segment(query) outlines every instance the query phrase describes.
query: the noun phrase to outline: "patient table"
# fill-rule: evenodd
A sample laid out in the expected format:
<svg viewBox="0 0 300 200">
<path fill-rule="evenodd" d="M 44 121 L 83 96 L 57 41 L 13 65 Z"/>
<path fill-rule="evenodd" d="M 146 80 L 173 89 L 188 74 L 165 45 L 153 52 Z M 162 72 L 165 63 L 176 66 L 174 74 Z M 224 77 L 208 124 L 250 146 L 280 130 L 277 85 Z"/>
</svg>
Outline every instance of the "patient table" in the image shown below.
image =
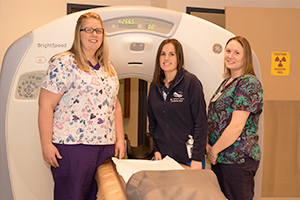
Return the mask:
<svg viewBox="0 0 300 200">
<path fill-rule="evenodd" d="M 193 200 L 219 200 L 226 199 L 222 193 L 218 184 L 215 174 L 210 170 L 186 170 L 191 168 L 184 165 L 179 165 L 171 169 L 157 170 L 159 169 L 148 170 L 149 166 L 144 167 L 142 170 L 136 172 L 135 168 L 130 175 L 125 175 L 121 168 L 126 168 L 130 170 L 127 166 L 131 159 L 119 160 L 115 158 L 108 159 L 99 166 L 95 175 L 95 178 L 98 184 L 98 189 L 97 200 L 151 200 L 153 199 L 158 200 L 179 199 L 186 200 L 184 199 Z M 156 161 L 146 161 L 149 162 L 158 162 Z"/>
</svg>

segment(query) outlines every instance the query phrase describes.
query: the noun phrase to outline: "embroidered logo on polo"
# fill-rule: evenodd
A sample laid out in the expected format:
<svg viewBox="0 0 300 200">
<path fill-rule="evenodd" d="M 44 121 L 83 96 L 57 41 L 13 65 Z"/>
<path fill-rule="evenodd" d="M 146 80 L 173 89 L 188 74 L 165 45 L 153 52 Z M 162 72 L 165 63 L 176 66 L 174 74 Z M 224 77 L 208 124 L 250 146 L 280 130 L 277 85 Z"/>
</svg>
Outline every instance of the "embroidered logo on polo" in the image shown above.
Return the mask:
<svg viewBox="0 0 300 200">
<path fill-rule="evenodd" d="M 178 92 L 174 92 L 173 95 L 173 96 L 170 100 L 170 102 L 179 102 L 179 103 L 184 101 L 184 96 L 182 91 L 176 91 Z"/>
</svg>

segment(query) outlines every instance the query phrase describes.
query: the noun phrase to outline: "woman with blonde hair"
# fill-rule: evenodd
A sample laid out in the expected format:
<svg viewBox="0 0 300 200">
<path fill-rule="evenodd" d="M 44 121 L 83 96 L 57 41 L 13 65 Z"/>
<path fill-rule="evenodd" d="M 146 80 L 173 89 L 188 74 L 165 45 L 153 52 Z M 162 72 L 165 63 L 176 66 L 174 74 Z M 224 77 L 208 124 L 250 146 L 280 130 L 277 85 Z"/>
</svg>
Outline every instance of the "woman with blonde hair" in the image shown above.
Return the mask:
<svg viewBox="0 0 300 200">
<path fill-rule="evenodd" d="M 108 56 L 108 48 L 103 27 L 103 23 L 99 15 L 92 12 L 81 15 L 77 21 L 73 45 L 70 50 L 57 54 L 50 59 L 49 66 L 43 81 L 39 99 L 39 115 L 38 119 L 43 156 L 45 161 L 50 165 L 55 185 L 54 188 L 54 199 L 58 200 L 77 200 L 96 199 L 97 185 L 94 179 L 94 175 L 98 166 L 106 159 L 119 155 L 119 159 L 123 157 L 125 152 L 123 124 L 121 107 L 117 97 L 119 86 L 118 78 L 115 70 Z"/>
</svg>

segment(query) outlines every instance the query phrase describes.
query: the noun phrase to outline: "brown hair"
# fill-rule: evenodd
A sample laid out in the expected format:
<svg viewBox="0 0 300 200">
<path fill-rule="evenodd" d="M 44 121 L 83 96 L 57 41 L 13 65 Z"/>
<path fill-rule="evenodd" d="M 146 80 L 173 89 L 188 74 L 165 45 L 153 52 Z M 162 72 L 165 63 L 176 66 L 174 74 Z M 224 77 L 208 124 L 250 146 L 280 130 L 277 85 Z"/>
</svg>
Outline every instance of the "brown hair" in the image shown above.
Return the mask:
<svg viewBox="0 0 300 200">
<path fill-rule="evenodd" d="M 166 39 L 163 41 L 161 43 L 157 51 L 155 66 L 153 78 L 153 81 L 154 85 L 158 86 L 162 86 L 164 83 L 165 75 L 163 70 L 161 69 L 160 64 L 160 58 L 162 50 L 165 45 L 169 43 L 173 44 L 175 48 L 175 50 L 177 61 L 177 73 L 173 80 L 169 83 L 171 84 L 175 81 L 178 74 L 181 69 L 184 69 L 184 59 L 183 50 L 182 46 L 178 40 L 172 38 L 170 39 Z"/>
<path fill-rule="evenodd" d="M 251 49 L 250 44 L 247 39 L 241 36 L 235 36 L 237 37 L 230 38 L 227 42 L 225 48 L 225 50 L 227 46 L 230 41 L 235 40 L 239 42 L 243 48 L 244 52 L 244 58 L 243 73 L 242 75 L 248 74 L 249 73 L 254 75 L 255 77 L 256 75 L 254 71 L 252 57 L 252 53 Z M 231 76 L 231 71 L 227 68 L 225 64 L 224 65 L 224 76 Z"/>
</svg>

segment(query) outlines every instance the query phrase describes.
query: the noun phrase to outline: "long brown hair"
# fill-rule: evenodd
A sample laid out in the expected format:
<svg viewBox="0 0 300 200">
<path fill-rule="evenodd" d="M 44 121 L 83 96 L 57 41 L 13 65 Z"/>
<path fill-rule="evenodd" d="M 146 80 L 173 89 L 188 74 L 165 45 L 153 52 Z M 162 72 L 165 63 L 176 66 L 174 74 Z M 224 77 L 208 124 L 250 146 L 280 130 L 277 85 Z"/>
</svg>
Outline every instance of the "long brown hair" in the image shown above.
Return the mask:
<svg viewBox="0 0 300 200">
<path fill-rule="evenodd" d="M 183 50 L 182 46 L 179 41 L 173 38 L 169 39 L 165 39 L 164 41 L 162 41 L 157 51 L 155 66 L 154 74 L 153 77 L 153 81 L 154 85 L 158 86 L 162 86 L 164 83 L 165 75 L 163 70 L 161 69 L 160 64 L 160 58 L 162 50 L 162 49 L 166 44 L 170 43 L 174 45 L 177 59 L 177 73 L 173 80 L 169 83 L 171 84 L 175 81 L 178 74 L 180 70 L 184 68 L 184 59 Z"/>
<path fill-rule="evenodd" d="M 82 49 L 82 47 L 80 37 L 80 29 L 84 28 L 83 25 L 86 19 L 92 18 L 95 19 L 99 20 L 103 28 L 103 22 L 100 16 L 97 14 L 93 12 L 89 12 L 84 14 L 83 14 L 78 18 L 75 30 L 75 35 L 72 47 L 71 47 L 70 51 L 74 53 L 78 68 L 84 71 L 89 72 L 90 72 L 90 68 L 87 60 Z M 101 46 L 97 50 L 95 53 L 95 58 L 104 69 L 108 76 L 112 76 L 115 75 L 115 71 L 112 69 L 112 65 L 110 64 L 109 57 L 108 45 L 106 40 L 105 31 L 103 34 L 103 38 Z"/>
<path fill-rule="evenodd" d="M 252 53 L 250 44 L 247 39 L 241 36 L 237 36 L 229 39 L 226 44 L 225 49 L 230 41 L 235 40 L 239 42 L 243 48 L 244 52 L 244 63 L 242 67 L 243 69 L 243 73 L 242 75 L 248 74 L 249 73 L 254 75 L 255 77 L 256 75 L 254 71 L 252 57 Z M 226 66 L 224 62 L 224 77 L 231 76 L 231 72 Z"/>
</svg>

